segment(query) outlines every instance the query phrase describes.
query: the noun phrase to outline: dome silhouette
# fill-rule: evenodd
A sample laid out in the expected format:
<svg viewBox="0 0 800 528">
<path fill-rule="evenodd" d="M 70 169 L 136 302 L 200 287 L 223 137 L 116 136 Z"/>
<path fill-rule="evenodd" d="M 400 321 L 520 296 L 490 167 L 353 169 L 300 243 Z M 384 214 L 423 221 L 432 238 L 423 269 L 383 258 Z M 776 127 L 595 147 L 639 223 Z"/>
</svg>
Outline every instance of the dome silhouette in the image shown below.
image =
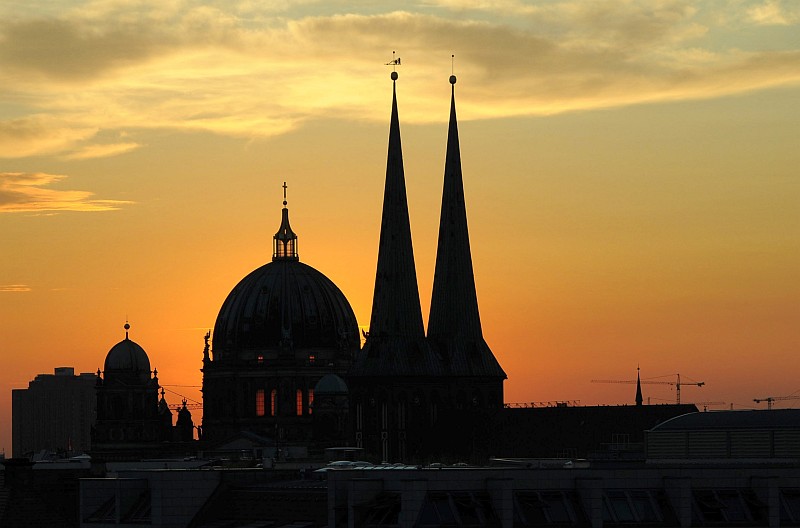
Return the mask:
<svg viewBox="0 0 800 528">
<path fill-rule="evenodd" d="M 330 279 L 315 269 L 296 260 L 275 260 L 253 271 L 238 283 L 224 301 L 214 327 L 214 356 L 224 360 L 234 351 L 246 349 L 259 349 L 263 350 L 283 348 L 305 349 L 324 348 L 357 349 L 359 344 L 357 321 L 352 308 L 342 292 Z"/>
<path fill-rule="evenodd" d="M 135 342 L 131 340 L 127 337 L 112 347 L 105 358 L 104 371 L 121 371 L 144 372 L 150 373 L 150 363 L 148 355 L 142 347 Z"/>
</svg>

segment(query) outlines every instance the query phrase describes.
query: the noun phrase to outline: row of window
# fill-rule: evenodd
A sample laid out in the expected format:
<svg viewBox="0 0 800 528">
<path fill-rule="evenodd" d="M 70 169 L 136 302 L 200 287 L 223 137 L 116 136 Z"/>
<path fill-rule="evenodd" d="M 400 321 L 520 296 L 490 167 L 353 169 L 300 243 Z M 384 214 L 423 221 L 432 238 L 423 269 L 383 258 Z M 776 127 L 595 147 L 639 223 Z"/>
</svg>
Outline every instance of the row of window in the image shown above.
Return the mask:
<svg viewBox="0 0 800 528">
<path fill-rule="evenodd" d="M 766 507 L 751 490 L 728 489 L 724 490 L 693 490 L 692 526 L 750 526 L 767 524 Z M 499 526 L 500 522 L 488 493 L 484 491 L 428 492 L 415 526 Z M 609 526 L 678 526 L 678 521 L 664 492 L 660 490 L 609 490 L 603 493 L 603 524 Z M 590 524 L 576 492 L 563 490 L 539 491 L 530 490 L 514 492 L 514 526 L 586 526 Z M 359 506 L 355 512 L 359 523 L 368 527 L 398 527 L 401 508 L 401 493 L 379 493 L 371 502 Z M 800 489 L 780 490 L 780 525 L 795 526 L 800 525 Z"/>
<path fill-rule="evenodd" d="M 302 389 L 296 389 L 296 416 L 302 416 L 305 414 L 312 415 L 312 406 L 314 399 L 314 389 L 308 389 L 307 394 L 307 408 L 304 404 L 304 394 Z M 267 415 L 266 410 L 266 393 L 264 389 L 257 389 L 255 396 L 255 406 L 256 416 L 263 417 Z M 278 407 L 278 394 L 276 389 L 271 389 L 269 397 L 269 416 L 273 417 L 276 416 Z"/>
</svg>

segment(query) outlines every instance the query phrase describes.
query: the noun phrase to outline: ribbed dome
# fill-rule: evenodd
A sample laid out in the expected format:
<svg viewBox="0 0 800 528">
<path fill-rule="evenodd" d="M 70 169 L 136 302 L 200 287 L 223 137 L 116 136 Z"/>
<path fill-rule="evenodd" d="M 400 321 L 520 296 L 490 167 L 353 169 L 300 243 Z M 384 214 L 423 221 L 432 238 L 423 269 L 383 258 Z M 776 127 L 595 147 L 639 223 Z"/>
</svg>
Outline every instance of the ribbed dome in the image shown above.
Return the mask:
<svg viewBox="0 0 800 528">
<path fill-rule="evenodd" d="M 253 271 L 237 284 L 223 303 L 214 327 L 213 341 L 215 358 L 223 359 L 232 358 L 237 350 L 264 350 L 288 347 L 295 349 L 331 348 L 350 351 L 359 349 L 358 327 L 354 313 L 348 301 L 336 285 L 325 276 L 313 268 L 296 260 L 280 259 L 269 263 Z"/>
<path fill-rule="evenodd" d="M 148 356 L 142 347 L 135 342 L 127 338 L 118 343 L 111 348 L 106 357 L 104 367 L 104 371 L 114 370 L 125 371 L 150 372 L 150 362 Z"/>
</svg>

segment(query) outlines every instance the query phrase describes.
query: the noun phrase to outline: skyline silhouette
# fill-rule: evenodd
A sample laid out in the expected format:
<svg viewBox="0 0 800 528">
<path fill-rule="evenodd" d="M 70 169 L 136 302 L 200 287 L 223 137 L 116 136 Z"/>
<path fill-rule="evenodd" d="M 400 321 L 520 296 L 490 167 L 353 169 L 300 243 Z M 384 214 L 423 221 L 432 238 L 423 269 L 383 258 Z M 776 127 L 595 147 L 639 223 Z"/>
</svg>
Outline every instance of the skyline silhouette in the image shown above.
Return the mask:
<svg viewBox="0 0 800 528">
<path fill-rule="evenodd" d="M 508 374 L 506 401 L 579 400 L 583 403 L 633 403 L 633 387 L 590 385 L 590 379 L 630 379 L 639 363 L 643 379 L 678 373 L 708 383 L 682 396 L 684 401 L 720 401 L 759 408 L 754 399 L 789 395 L 798 389 L 792 366 L 800 343 L 799 231 L 796 139 L 800 133 L 798 47 L 791 37 L 800 17 L 796 6 L 752 1 L 740 7 L 651 8 L 609 3 L 621 23 L 609 29 L 606 19 L 586 6 L 573 33 L 552 17 L 565 2 L 512 15 L 501 11 L 452 11 L 443 4 L 426 14 L 420 8 L 336 17 L 320 6 L 284 13 L 292 23 L 251 32 L 257 21 L 276 20 L 273 13 L 246 14 L 230 7 L 229 28 L 207 17 L 214 31 L 203 31 L 187 22 L 204 12 L 191 5 L 184 12 L 154 5 L 149 16 L 123 3 L 105 9 L 73 10 L 80 3 L 54 2 L 46 7 L 0 8 L 4 52 L 0 53 L 0 221 L 5 250 L 0 261 L 0 346 L 9 363 L 0 375 L 0 446 L 10 453 L 10 393 L 61 365 L 94 373 L 128 317 L 164 384 L 199 385 L 203 340 L 229 290 L 245 273 L 269 261 L 281 181 L 290 182 L 293 228 L 303 234 L 302 259 L 332 279 L 350 300 L 361 328 L 369 326 L 385 163 L 388 49 L 404 57 L 400 81 L 405 172 L 423 322 L 427 320 L 433 279 L 443 158 L 447 137 L 450 55 L 455 52 L 463 178 L 483 335 Z M 325 38 L 349 32 L 378 40 L 369 50 Z M 647 386 L 644 401 L 675 401 L 668 387 Z M 305 42 L 296 52 L 270 46 L 282 37 Z M 443 23 L 454 42 L 439 42 Z"/>
</svg>

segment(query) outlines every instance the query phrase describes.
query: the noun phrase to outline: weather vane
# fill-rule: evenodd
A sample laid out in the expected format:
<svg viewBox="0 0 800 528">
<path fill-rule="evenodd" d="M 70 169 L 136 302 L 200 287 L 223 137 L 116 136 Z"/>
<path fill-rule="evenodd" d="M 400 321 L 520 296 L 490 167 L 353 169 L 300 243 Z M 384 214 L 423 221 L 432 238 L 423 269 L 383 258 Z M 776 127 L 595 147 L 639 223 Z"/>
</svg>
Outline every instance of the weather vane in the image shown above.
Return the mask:
<svg viewBox="0 0 800 528">
<path fill-rule="evenodd" d="M 393 72 L 396 71 L 396 66 L 402 65 L 401 64 L 401 60 L 399 57 L 395 57 L 395 52 L 393 49 L 393 57 L 392 61 L 384 64 L 387 65 L 392 65 L 393 67 Z"/>
</svg>

